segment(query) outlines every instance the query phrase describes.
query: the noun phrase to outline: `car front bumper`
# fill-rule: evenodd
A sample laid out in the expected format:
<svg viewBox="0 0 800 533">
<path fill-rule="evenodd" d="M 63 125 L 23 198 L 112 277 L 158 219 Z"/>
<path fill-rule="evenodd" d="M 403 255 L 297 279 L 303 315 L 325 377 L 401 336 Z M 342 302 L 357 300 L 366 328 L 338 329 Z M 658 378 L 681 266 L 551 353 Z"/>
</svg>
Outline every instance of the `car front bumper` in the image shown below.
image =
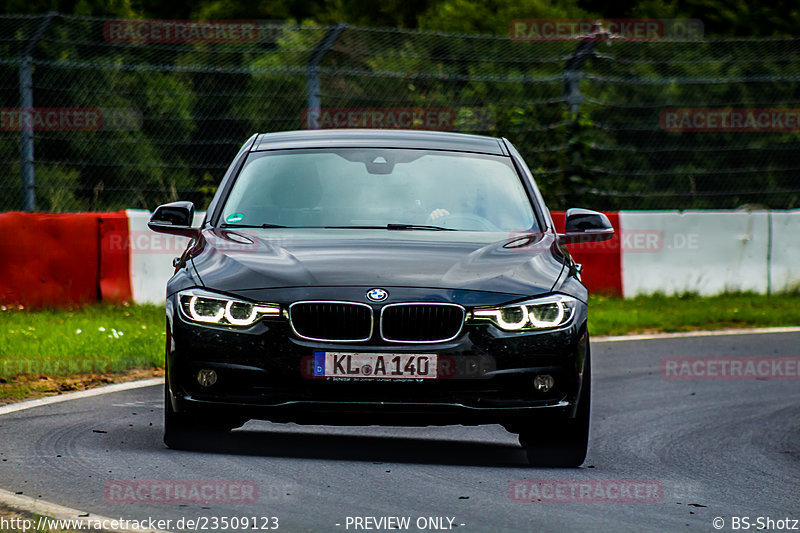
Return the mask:
<svg viewBox="0 0 800 533">
<path fill-rule="evenodd" d="M 446 342 L 424 344 L 370 343 L 345 344 L 310 341 L 296 337 L 287 320 L 262 321 L 245 330 L 197 324 L 188 320 L 178 311 L 174 295 L 168 301 L 167 377 L 173 409 L 180 413 L 205 414 L 311 424 L 404 425 L 511 423 L 521 417 L 542 416 L 572 416 L 577 406 L 588 345 L 585 305 L 568 325 L 560 329 L 526 334 L 507 334 L 491 325 L 466 325 L 456 339 Z M 320 352 L 362 352 L 396 354 L 435 354 L 454 368 L 445 378 L 397 380 L 316 378 L 310 370 L 314 354 Z M 533 382 L 538 374 L 550 374 L 555 380 L 555 386 L 548 392 L 536 391 Z M 218 380 L 211 386 L 202 386 L 196 378 L 200 370 L 214 370 Z"/>
</svg>

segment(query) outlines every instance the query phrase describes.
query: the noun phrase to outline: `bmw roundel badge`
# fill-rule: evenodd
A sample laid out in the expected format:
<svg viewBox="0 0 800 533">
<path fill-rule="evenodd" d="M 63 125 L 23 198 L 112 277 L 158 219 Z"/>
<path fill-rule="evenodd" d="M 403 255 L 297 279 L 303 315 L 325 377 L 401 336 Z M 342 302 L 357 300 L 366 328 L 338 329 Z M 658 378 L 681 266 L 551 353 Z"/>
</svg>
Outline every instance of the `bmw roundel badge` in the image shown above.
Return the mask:
<svg viewBox="0 0 800 533">
<path fill-rule="evenodd" d="M 386 290 L 378 288 L 373 288 L 368 291 L 366 295 L 369 300 L 375 302 L 380 302 L 386 300 L 390 294 Z"/>
</svg>

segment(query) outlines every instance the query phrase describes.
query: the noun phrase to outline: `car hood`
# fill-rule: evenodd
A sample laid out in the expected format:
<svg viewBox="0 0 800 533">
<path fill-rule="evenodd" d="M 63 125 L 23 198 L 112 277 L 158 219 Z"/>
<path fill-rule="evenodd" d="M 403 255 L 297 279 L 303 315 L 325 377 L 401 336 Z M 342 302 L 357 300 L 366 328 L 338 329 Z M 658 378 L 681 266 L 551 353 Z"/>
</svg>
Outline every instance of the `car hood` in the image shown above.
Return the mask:
<svg viewBox="0 0 800 533">
<path fill-rule="evenodd" d="M 535 295 L 552 289 L 564 267 L 564 260 L 555 249 L 553 236 L 549 234 L 523 234 L 435 231 L 404 231 L 341 229 L 310 229 L 204 230 L 194 253 L 193 262 L 201 282 L 208 288 L 230 292 L 257 289 L 324 286 L 331 287 L 357 286 L 370 287 L 416 287 L 475 290 L 524 295 Z"/>
</svg>

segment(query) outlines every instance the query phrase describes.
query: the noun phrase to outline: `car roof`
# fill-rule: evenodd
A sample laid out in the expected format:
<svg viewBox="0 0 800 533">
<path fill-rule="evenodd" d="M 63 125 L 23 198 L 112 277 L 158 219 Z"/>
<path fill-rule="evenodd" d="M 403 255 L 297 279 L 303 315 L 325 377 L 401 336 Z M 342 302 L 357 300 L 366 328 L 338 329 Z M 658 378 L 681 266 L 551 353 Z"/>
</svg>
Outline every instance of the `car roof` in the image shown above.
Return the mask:
<svg viewBox="0 0 800 533">
<path fill-rule="evenodd" d="M 499 155 L 510 155 L 500 138 L 448 132 L 409 130 L 349 129 L 325 129 L 323 130 L 306 130 L 259 134 L 253 145 L 252 151 L 316 148 L 348 148 L 353 147 L 423 149 L 470 152 Z"/>
</svg>

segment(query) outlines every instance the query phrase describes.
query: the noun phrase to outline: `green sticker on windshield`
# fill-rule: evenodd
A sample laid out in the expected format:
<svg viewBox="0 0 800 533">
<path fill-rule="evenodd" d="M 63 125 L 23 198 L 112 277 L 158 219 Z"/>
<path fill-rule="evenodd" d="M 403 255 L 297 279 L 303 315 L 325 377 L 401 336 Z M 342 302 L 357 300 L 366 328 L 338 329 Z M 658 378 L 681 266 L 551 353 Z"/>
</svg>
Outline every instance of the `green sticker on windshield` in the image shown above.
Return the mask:
<svg viewBox="0 0 800 533">
<path fill-rule="evenodd" d="M 244 215 L 241 213 L 234 213 L 226 217 L 226 222 L 231 223 L 236 223 L 240 222 L 244 219 Z"/>
</svg>

